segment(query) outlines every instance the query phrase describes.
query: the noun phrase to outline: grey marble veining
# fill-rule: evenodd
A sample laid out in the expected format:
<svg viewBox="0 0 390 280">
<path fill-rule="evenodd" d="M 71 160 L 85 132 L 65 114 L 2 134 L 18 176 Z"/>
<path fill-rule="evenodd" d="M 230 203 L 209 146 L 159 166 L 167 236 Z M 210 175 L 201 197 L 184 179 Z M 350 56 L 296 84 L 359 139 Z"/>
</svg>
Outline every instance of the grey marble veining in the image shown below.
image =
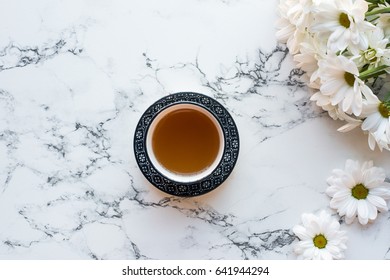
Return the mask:
<svg viewBox="0 0 390 280">
<path fill-rule="evenodd" d="M 329 199 L 325 194 L 326 180 L 333 168 L 342 168 L 347 158 L 362 160 L 374 159 L 375 164 L 390 171 L 389 153 L 369 150 L 365 134 L 357 131 L 342 135 L 335 130 L 342 124 L 333 121 L 310 102 L 303 72 L 295 67 L 285 46 L 277 44 L 273 24 L 277 17 L 275 0 L 243 0 L 137 1 L 22 1 L 24 5 L 3 0 L 0 15 L 5 21 L 0 30 L 0 259 L 295 259 L 292 249 L 296 239 L 291 231 L 303 212 L 313 212 L 328 207 Z M 193 198 L 177 198 L 159 192 L 144 178 L 135 161 L 132 146 L 135 127 L 144 110 L 161 97 L 180 91 L 196 91 L 211 96 L 223 104 L 235 119 L 240 133 L 241 149 L 236 167 L 226 182 L 209 194 Z M 341 225 L 349 234 L 347 259 L 390 259 L 390 214 L 382 212 L 374 224 L 363 227 L 359 225 Z"/>
</svg>

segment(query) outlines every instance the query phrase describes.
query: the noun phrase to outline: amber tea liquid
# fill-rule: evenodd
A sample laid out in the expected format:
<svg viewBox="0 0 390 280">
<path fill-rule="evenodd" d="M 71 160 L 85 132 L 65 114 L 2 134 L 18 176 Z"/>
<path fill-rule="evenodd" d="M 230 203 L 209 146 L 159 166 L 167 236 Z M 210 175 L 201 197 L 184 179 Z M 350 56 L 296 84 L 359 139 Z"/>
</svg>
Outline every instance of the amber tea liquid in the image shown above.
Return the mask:
<svg viewBox="0 0 390 280">
<path fill-rule="evenodd" d="M 161 165 L 171 172 L 187 175 L 193 174 L 201 172 L 211 165 L 217 157 L 220 146 L 220 138 L 217 127 L 211 119 L 203 113 L 197 110 L 189 108 L 181 108 L 168 113 L 158 122 L 155 128 L 152 139 L 152 147 L 156 158 Z"/>
</svg>

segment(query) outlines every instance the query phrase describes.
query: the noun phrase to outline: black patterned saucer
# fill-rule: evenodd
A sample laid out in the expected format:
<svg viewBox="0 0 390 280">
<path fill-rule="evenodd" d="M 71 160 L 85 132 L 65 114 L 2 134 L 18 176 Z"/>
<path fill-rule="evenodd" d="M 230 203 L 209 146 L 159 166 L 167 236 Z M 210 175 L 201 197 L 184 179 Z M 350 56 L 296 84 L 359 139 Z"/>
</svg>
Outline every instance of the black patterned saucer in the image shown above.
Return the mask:
<svg viewBox="0 0 390 280">
<path fill-rule="evenodd" d="M 201 195 L 209 192 L 216 188 L 225 181 L 232 171 L 236 163 L 239 152 L 239 137 L 238 130 L 233 119 L 227 110 L 217 101 L 205 95 L 191 92 L 181 92 L 166 96 L 157 101 L 146 110 L 140 119 L 137 125 L 134 136 L 134 152 L 137 163 L 141 171 L 150 183 L 160 190 L 171 195 L 188 197 Z M 198 181 L 186 183 L 176 181 L 168 178 L 159 172 L 152 163 L 148 155 L 146 141 L 147 137 L 147 133 L 152 122 L 160 112 L 169 107 L 178 104 L 191 104 L 199 106 L 211 113 L 217 120 L 221 126 L 225 141 L 222 159 L 213 171 L 206 177 Z"/>
</svg>

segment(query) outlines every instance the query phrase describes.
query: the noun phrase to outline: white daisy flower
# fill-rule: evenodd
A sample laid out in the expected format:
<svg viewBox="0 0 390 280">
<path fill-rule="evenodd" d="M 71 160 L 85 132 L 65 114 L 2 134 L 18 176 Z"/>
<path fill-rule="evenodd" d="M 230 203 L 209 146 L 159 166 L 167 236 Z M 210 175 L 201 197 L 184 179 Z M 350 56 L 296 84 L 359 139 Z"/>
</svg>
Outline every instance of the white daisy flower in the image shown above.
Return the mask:
<svg viewBox="0 0 390 280">
<path fill-rule="evenodd" d="M 326 181 L 330 185 L 325 192 L 332 198 L 330 202 L 330 207 L 337 210 L 340 216 L 345 216 L 345 221 L 349 224 L 353 222 L 357 216 L 359 222 L 364 225 L 377 218 L 378 211 L 383 212 L 389 210 L 385 200 L 390 199 L 390 184 L 385 182 L 386 174 L 382 168 L 374 167 L 372 161 L 365 162 L 361 165 L 358 161 L 347 160 L 345 166 L 345 170 L 337 169 L 333 170 L 331 175 Z"/>
<path fill-rule="evenodd" d="M 317 106 L 321 107 L 323 110 L 328 111 L 334 111 L 332 110 L 337 107 L 331 104 L 331 100 L 330 96 L 322 94 L 321 91 L 318 91 L 314 93 L 310 98 L 311 101 L 315 101 Z M 335 120 L 339 118 L 333 118 Z"/>
<path fill-rule="evenodd" d="M 363 103 L 363 96 L 367 98 L 373 94 L 370 88 L 364 84 L 364 82 L 358 78 L 359 74 L 359 70 L 353 61 L 343 56 L 333 56 L 329 55 L 324 59 L 323 59 L 318 62 L 320 75 L 322 84 L 320 90 L 322 94 L 330 97 L 331 104 L 334 106 L 339 105 L 344 112 L 351 113 L 357 116 L 361 115 Z"/>
<path fill-rule="evenodd" d="M 380 28 L 376 28 L 376 29 L 367 33 L 368 43 L 368 47 L 366 50 L 362 50 L 359 56 L 357 56 L 357 64 L 359 68 L 367 64 L 369 65 L 368 68 L 369 69 L 375 68 L 381 65 L 390 65 L 390 49 L 385 48 L 389 42 L 388 38 L 384 37 L 384 31 Z"/>
<path fill-rule="evenodd" d="M 283 43 L 287 43 L 288 39 L 293 35 L 296 28 L 296 26 L 295 25 L 291 23 L 290 19 L 288 17 L 288 12 L 291 6 L 290 1 L 280 1 L 278 8 L 279 18 L 276 24 L 276 25 L 279 30 L 276 34 L 277 39 L 281 42 Z"/>
<path fill-rule="evenodd" d="M 384 31 L 385 37 L 390 37 L 390 13 L 381 13 L 377 21 L 377 26 L 383 29 Z M 381 9 L 390 7 L 390 4 L 385 4 L 387 5 L 379 5 L 378 9 Z"/>
<path fill-rule="evenodd" d="M 384 148 L 390 150 L 390 102 L 383 102 L 379 100 L 376 96 L 374 96 L 365 102 L 362 116 L 366 117 L 362 125 L 362 130 L 369 132 L 369 145 L 372 150 L 374 150 L 377 143 L 380 150 Z"/>
<path fill-rule="evenodd" d="M 343 111 L 337 106 L 333 106 L 331 103 L 330 97 L 323 94 L 319 91 L 312 95 L 310 99 L 311 101 L 315 101 L 317 106 L 321 107 L 324 111 L 327 111 L 330 117 L 334 120 L 340 120 L 345 121 L 348 123 L 338 129 L 338 131 L 342 132 L 346 132 L 351 130 L 361 125 L 362 121 L 360 119 L 347 114 Z"/>
<path fill-rule="evenodd" d="M 279 0 L 279 17 L 277 37 L 280 42 L 286 44 L 298 67 L 305 71 L 304 81 L 314 92 L 310 99 L 323 109 L 335 120 L 342 120 L 347 122 L 337 130 L 344 132 L 361 126 L 368 135 L 369 146 L 373 150 L 377 145 L 380 150 L 386 149 L 390 150 L 390 126 L 387 122 L 390 118 L 386 115 L 389 108 L 387 103 L 370 102 L 371 98 L 375 96 L 369 85 L 375 78 L 390 74 L 390 17 L 389 10 L 390 4 L 386 1 L 379 5 L 378 1 L 352 0 Z M 371 111 L 367 110 L 371 106 Z"/>
<path fill-rule="evenodd" d="M 279 42 L 284 43 L 286 44 L 288 49 L 291 54 L 295 54 L 299 52 L 300 50 L 300 44 L 305 38 L 308 34 L 307 32 L 299 30 L 286 19 L 282 18 L 278 20 L 277 24 L 277 28 L 279 29 L 276 33 L 276 37 Z"/>
<path fill-rule="evenodd" d="M 365 20 L 365 14 L 368 9 L 368 3 L 363 0 L 358 0 L 354 1 L 350 0 L 337 1 L 331 0 L 333 1 L 324 1 L 319 4 L 315 12 L 313 24 L 311 30 L 314 32 L 321 32 L 329 35 L 328 46 L 333 52 L 346 50 L 347 46 L 351 52 L 355 54 L 358 54 L 360 50 L 365 50 L 368 46 L 367 38 L 365 32 L 374 28 L 374 25 Z"/>
<path fill-rule="evenodd" d="M 286 43 L 289 50 L 292 54 L 299 53 L 300 44 L 308 34 L 306 30 L 297 28 L 295 22 L 297 17 L 294 13 L 293 7 L 296 6 L 299 0 L 288 0 L 286 1 L 281 1 L 279 5 L 279 10 L 280 17 L 277 22 L 276 26 L 278 30 L 276 33 L 276 37 L 278 41 L 282 43 Z"/>
<path fill-rule="evenodd" d="M 323 0 L 286 0 L 287 4 L 289 8 L 287 14 L 287 18 L 299 29 L 305 29 L 309 26 L 310 26 L 313 20 L 313 11 L 316 5 L 317 5 Z"/>
<path fill-rule="evenodd" d="M 314 259 L 323 260 L 340 259 L 344 258 L 344 252 L 347 248 L 345 244 L 347 240 L 346 233 L 340 230 L 340 225 L 338 221 L 323 210 L 317 215 L 305 213 L 301 215 L 302 225 L 297 225 L 292 228 L 293 232 L 300 240 L 296 245 L 294 249 L 295 253 L 304 259 Z"/>
<path fill-rule="evenodd" d="M 320 76 L 318 72 L 319 67 L 318 66 L 318 60 L 323 59 L 326 55 L 326 42 L 325 42 L 316 36 L 308 36 L 305 41 L 300 44 L 300 53 L 294 55 L 294 61 L 298 62 L 297 66 L 303 70 L 309 78 L 309 82 L 308 83 L 309 87 L 318 89 L 320 85 Z"/>
</svg>

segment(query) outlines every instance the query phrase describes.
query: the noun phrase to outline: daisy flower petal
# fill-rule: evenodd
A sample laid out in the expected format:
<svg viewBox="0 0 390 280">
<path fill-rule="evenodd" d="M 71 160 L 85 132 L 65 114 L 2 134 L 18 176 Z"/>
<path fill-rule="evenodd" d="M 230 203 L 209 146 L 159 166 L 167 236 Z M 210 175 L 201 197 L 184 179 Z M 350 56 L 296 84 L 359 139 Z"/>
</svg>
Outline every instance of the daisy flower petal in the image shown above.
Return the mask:
<svg viewBox="0 0 390 280">
<path fill-rule="evenodd" d="M 386 204 L 385 200 L 381 197 L 374 195 L 369 195 L 367 198 L 367 199 L 378 211 L 383 212 L 388 210 L 387 204 Z"/>
<path fill-rule="evenodd" d="M 300 225 L 297 225 L 292 229 L 295 235 L 301 240 L 311 239 L 313 238 L 312 234 L 309 234 L 305 227 L 304 227 Z"/>
</svg>

